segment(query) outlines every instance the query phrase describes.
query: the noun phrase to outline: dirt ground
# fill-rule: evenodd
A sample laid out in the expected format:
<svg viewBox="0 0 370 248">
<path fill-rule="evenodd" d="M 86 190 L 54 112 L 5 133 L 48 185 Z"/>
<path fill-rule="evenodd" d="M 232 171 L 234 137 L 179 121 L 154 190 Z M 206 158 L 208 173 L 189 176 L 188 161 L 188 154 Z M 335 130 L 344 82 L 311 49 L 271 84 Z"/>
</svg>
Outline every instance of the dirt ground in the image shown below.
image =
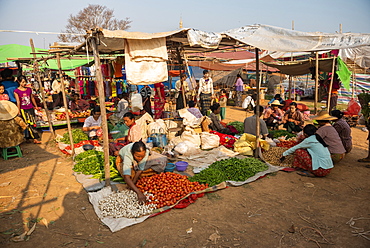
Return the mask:
<svg viewBox="0 0 370 248">
<path fill-rule="evenodd" d="M 26 143 L 21 145 L 25 157 L 6 160 L 0 159 L 0 247 L 166 247 L 359 247 L 370 247 L 370 234 L 362 236 L 353 232 L 365 233 L 370 231 L 370 169 L 365 167 L 366 163 L 358 163 L 357 159 L 365 157 L 367 153 L 366 133 L 358 127 L 352 128 L 354 148 L 350 154 L 336 166 L 326 178 L 311 178 L 299 176 L 294 172 L 280 172 L 269 175 L 252 183 L 239 187 L 230 187 L 215 193 L 207 194 L 185 209 L 175 209 L 114 233 L 99 221 L 88 199 L 88 195 L 72 174 L 72 160 L 58 151 L 48 132 L 43 132 L 41 145 Z M 227 120 L 243 121 L 246 115 L 239 107 L 227 107 Z M 11 240 L 12 236 L 21 234 L 36 222 L 36 228 L 26 241 L 17 243 Z M 63 134 L 65 129 L 59 129 L 57 133 Z M 192 233 L 187 233 L 188 228 L 192 228 Z"/>
</svg>

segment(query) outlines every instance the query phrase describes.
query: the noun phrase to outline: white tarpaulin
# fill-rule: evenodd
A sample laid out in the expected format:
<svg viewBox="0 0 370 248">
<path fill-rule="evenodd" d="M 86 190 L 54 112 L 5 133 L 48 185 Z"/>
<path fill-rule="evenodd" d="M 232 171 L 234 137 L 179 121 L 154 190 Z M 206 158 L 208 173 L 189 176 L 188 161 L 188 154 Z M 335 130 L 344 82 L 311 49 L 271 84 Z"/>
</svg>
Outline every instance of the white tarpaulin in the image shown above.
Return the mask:
<svg viewBox="0 0 370 248">
<path fill-rule="evenodd" d="M 343 60 L 349 59 L 353 61 L 359 66 L 363 68 L 369 68 L 370 66 L 370 46 L 362 46 L 364 47 L 351 48 L 343 49 L 339 50 L 339 54 L 338 54 L 342 59 Z"/>
<path fill-rule="evenodd" d="M 188 29 L 188 39 L 190 46 L 199 46 L 212 49 L 217 49 L 222 38 L 221 34 L 213 33 L 206 32 L 194 29 L 190 29 L 189 31 Z"/>
<path fill-rule="evenodd" d="M 256 25 L 245 26 L 240 28 L 229 30 L 222 33 L 228 36 L 246 44 L 265 50 L 273 51 L 286 52 L 318 51 L 323 50 L 342 49 L 363 46 L 370 45 L 370 34 L 349 33 L 337 34 L 333 34 L 317 32 L 303 32 L 281 28 L 267 25 L 255 24 Z"/>
</svg>

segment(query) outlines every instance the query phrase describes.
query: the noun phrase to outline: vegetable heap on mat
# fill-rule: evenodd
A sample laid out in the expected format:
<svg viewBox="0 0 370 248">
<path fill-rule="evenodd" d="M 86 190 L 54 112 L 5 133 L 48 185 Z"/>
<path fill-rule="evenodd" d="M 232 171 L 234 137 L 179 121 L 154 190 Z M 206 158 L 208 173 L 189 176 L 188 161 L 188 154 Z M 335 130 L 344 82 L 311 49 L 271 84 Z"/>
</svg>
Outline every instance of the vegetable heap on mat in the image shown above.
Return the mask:
<svg viewBox="0 0 370 248">
<path fill-rule="evenodd" d="M 273 135 L 273 138 L 278 138 L 283 136 L 287 136 L 287 138 L 296 137 L 296 135 L 288 132 L 289 131 L 283 130 L 272 130 L 268 132 Z"/>
<path fill-rule="evenodd" d="M 88 135 L 85 133 L 80 129 L 73 129 L 72 131 L 72 135 L 74 144 L 81 142 L 81 141 L 88 140 Z M 69 133 L 67 132 L 63 134 L 63 138 L 60 141 L 66 144 L 70 144 Z"/>
<path fill-rule="evenodd" d="M 207 168 L 203 170 L 198 174 L 188 179 L 191 181 L 197 181 L 201 183 L 206 183 L 213 186 L 225 181 L 244 181 L 253 176 L 257 173 L 268 169 L 267 165 L 259 160 L 254 158 L 245 158 L 241 159 L 235 158 L 231 158 L 225 160 L 217 161 L 212 164 Z"/>
<path fill-rule="evenodd" d="M 150 177 L 143 177 L 137 182 L 136 186 L 144 193 L 146 192 L 150 194 L 149 199 L 151 204 L 156 204 L 158 209 L 165 206 L 171 206 L 191 192 L 200 191 L 208 188 L 208 185 L 200 184 L 197 182 L 190 182 L 187 176 L 182 175 L 170 172 L 167 172 L 154 175 Z"/>
<path fill-rule="evenodd" d="M 240 134 L 244 133 L 244 124 L 243 122 L 235 121 L 234 122 L 230 122 L 226 125 L 231 125 L 235 127 L 237 130 L 239 135 Z"/>
<path fill-rule="evenodd" d="M 74 166 L 73 170 L 76 172 L 80 172 L 86 175 L 93 175 L 92 178 L 103 179 L 105 178 L 104 169 L 104 153 L 99 151 L 93 150 L 88 150 L 76 156 L 75 159 L 76 164 Z M 115 157 L 109 155 L 110 167 L 110 179 L 113 181 L 123 182 L 124 181 L 115 167 Z"/>
</svg>

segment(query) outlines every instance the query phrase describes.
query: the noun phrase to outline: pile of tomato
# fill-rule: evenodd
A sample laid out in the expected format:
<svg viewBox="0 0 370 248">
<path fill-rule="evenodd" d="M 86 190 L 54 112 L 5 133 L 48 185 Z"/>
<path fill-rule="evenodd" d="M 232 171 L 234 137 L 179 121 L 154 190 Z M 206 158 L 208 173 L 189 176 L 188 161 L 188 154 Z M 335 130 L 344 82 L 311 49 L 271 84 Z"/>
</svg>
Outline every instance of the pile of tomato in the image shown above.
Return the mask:
<svg viewBox="0 0 370 248">
<path fill-rule="evenodd" d="M 282 141 L 276 144 L 279 148 L 280 147 L 290 148 L 298 144 L 298 142 L 293 140 L 288 140 L 290 141 Z"/>
<path fill-rule="evenodd" d="M 198 182 L 190 182 L 187 177 L 182 175 L 170 172 L 165 172 L 148 177 L 144 177 L 139 180 L 136 185 L 142 192 L 146 192 L 150 193 L 149 199 L 151 200 L 150 204 L 156 204 L 158 209 L 165 206 L 170 206 L 174 204 L 179 200 L 184 197 L 188 194 L 192 192 L 203 190 L 209 187 L 207 184 L 201 184 Z"/>
<path fill-rule="evenodd" d="M 98 140 L 85 140 L 83 141 L 82 141 L 76 144 L 74 144 L 74 148 L 78 148 L 86 144 L 90 144 L 94 146 L 102 146 L 100 145 Z M 71 146 L 69 145 L 64 148 L 67 150 L 71 150 Z"/>
</svg>

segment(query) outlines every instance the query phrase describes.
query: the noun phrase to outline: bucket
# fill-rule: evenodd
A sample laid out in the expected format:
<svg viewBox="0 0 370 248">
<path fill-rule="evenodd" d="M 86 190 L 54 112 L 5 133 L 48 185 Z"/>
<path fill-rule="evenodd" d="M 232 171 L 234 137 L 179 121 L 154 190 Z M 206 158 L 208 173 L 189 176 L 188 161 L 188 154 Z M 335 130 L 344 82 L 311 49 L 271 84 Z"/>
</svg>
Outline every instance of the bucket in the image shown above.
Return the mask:
<svg viewBox="0 0 370 248">
<path fill-rule="evenodd" d="M 164 170 L 164 172 L 173 172 L 176 167 L 176 165 L 172 163 L 167 163 L 167 165 Z"/>
<path fill-rule="evenodd" d="M 183 161 L 179 161 L 175 163 L 176 165 L 176 170 L 180 172 L 185 171 L 187 169 L 188 163 L 188 162 Z"/>
</svg>

